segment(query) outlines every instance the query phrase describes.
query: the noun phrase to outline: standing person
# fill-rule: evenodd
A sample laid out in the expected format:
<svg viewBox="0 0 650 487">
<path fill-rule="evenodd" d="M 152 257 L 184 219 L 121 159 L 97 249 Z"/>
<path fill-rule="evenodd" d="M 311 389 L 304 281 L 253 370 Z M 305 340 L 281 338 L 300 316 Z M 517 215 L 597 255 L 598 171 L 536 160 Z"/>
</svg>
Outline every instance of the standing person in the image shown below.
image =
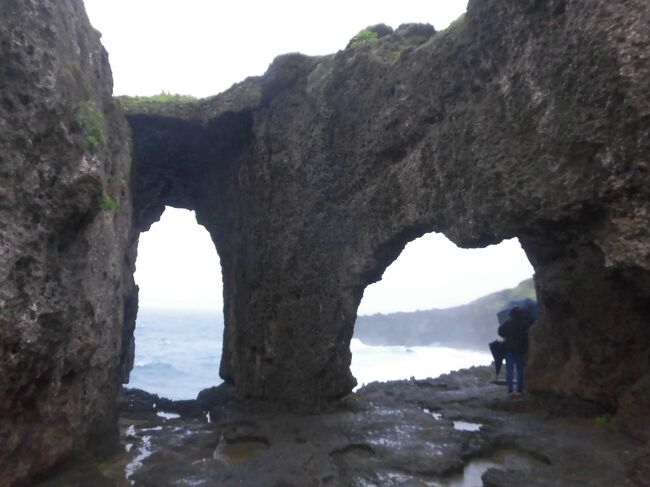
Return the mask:
<svg viewBox="0 0 650 487">
<path fill-rule="evenodd" d="M 525 313 L 520 307 L 514 307 L 510 312 L 508 319 L 498 328 L 498 335 L 504 338 L 504 344 L 506 367 L 506 380 L 509 394 L 513 392 L 513 373 L 515 368 L 517 375 L 517 390 L 519 393 L 523 392 L 524 386 L 524 357 L 528 348 L 528 333 L 529 323 Z"/>
</svg>

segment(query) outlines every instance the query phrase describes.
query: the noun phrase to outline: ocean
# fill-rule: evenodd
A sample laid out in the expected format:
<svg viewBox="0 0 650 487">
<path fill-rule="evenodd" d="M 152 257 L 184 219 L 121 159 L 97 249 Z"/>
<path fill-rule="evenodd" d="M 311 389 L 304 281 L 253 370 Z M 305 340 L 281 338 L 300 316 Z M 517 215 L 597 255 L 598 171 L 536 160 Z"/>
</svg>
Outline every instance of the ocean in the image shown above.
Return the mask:
<svg viewBox="0 0 650 487">
<path fill-rule="evenodd" d="M 135 332 L 136 345 L 134 366 L 128 387 L 134 387 L 172 399 L 194 399 L 200 390 L 222 383 L 218 373 L 221 355 L 223 328 L 223 315 L 220 311 L 156 309 L 140 308 L 138 315 Z M 447 372 L 475 365 L 489 365 L 492 361 L 491 353 L 449 348 L 435 345 L 410 347 L 398 346 L 369 346 L 354 337 L 351 343 L 352 359 L 351 369 L 360 386 L 369 382 L 414 378 L 419 379 L 437 376 Z"/>
</svg>

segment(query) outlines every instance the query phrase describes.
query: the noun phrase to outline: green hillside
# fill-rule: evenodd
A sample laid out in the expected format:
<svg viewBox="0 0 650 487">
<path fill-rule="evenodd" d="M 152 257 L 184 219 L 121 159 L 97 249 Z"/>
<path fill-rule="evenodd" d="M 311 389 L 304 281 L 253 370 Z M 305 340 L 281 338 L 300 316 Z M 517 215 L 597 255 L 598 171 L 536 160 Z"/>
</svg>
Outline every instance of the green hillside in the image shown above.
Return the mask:
<svg viewBox="0 0 650 487">
<path fill-rule="evenodd" d="M 354 337 L 369 345 L 401 345 L 408 346 L 427 345 L 436 343 L 449 346 L 469 348 L 485 349 L 488 343 L 497 337 L 496 330 L 498 326 L 496 314 L 509 300 L 526 297 L 536 299 L 533 278 L 521 282 L 515 288 L 499 291 L 485 296 L 465 305 L 444 309 L 435 309 L 412 312 L 405 312 L 359 316 L 355 325 Z"/>
</svg>

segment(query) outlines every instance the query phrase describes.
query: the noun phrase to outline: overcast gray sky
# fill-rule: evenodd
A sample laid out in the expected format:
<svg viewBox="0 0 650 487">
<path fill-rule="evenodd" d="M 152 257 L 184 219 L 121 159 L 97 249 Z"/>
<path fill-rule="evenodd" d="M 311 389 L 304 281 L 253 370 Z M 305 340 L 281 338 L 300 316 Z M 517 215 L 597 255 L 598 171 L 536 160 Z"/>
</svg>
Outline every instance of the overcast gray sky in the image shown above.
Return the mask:
<svg viewBox="0 0 650 487">
<path fill-rule="evenodd" d="M 382 22 L 396 27 L 404 22 L 427 22 L 442 30 L 465 11 L 467 0 L 392 0 L 307 2 L 303 1 L 131 0 L 84 0 L 91 22 L 103 34 L 102 41 L 108 51 L 114 78 L 114 94 L 151 95 L 163 91 L 200 96 L 215 95 L 248 76 L 262 74 L 276 55 L 296 51 L 312 55 L 332 53 L 344 48 L 350 38 L 363 27 Z M 464 303 L 490 292 L 509 287 L 532 275 L 533 271 L 517 241 L 510 241 L 485 249 L 461 250 L 441 235 L 427 235 L 409 244 L 397 261 L 386 271 L 383 280 L 367 289 L 359 311 L 363 314 L 451 306 Z M 141 237 L 136 275 L 142 306 L 186 308 L 222 308 L 221 273 L 217 256 L 207 231 L 196 224 L 192 212 L 168 208 L 159 223 Z"/>
<path fill-rule="evenodd" d="M 331 0 L 318 2 L 286 0 L 84 0 L 92 24 L 103 34 L 102 42 L 109 52 L 115 83 L 115 94 L 150 95 L 163 91 L 204 96 L 216 94 L 248 76 L 262 74 L 275 56 L 288 52 L 300 52 L 311 55 L 332 53 L 344 48 L 350 38 L 366 26 L 382 22 L 394 27 L 407 22 L 428 22 L 441 30 L 465 11 L 467 0 Z"/>
</svg>

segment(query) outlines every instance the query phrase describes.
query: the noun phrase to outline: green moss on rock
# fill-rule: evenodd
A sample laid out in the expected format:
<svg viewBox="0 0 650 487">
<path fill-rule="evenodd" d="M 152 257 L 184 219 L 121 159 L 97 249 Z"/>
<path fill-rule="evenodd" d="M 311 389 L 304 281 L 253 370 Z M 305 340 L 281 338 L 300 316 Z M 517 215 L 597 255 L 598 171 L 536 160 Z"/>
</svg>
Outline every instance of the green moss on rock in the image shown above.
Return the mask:
<svg viewBox="0 0 650 487">
<path fill-rule="evenodd" d="M 97 150 L 103 139 L 104 126 L 104 119 L 103 114 L 95 104 L 91 101 L 84 101 L 78 107 L 75 114 L 75 119 L 81 128 L 85 136 L 87 145 L 90 150 L 93 151 Z"/>
<path fill-rule="evenodd" d="M 107 211 L 111 211 L 115 213 L 119 211 L 120 207 L 119 200 L 115 197 L 110 196 L 108 193 L 104 192 L 102 196 L 102 205 L 103 209 Z"/>
<path fill-rule="evenodd" d="M 183 106 L 197 102 L 197 98 L 193 96 L 189 95 L 174 94 L 163 91 L 159 94 L 151 96 L 122 96 L 118 98 L 124 109 L 128 112 L 138 112 L 143 113 L 156 112 L 162 107 L 173 109 L 176 106 Z"/>
<path fill-rule="evenodd" d="M 350 43 L 351 46 L 354 46 L 365 43 L 375 41 L 378 39 L 378 33 L 370 30 L 371 29 L 366 28 L 357 33 L 351 40 Z"/>
</svg>

